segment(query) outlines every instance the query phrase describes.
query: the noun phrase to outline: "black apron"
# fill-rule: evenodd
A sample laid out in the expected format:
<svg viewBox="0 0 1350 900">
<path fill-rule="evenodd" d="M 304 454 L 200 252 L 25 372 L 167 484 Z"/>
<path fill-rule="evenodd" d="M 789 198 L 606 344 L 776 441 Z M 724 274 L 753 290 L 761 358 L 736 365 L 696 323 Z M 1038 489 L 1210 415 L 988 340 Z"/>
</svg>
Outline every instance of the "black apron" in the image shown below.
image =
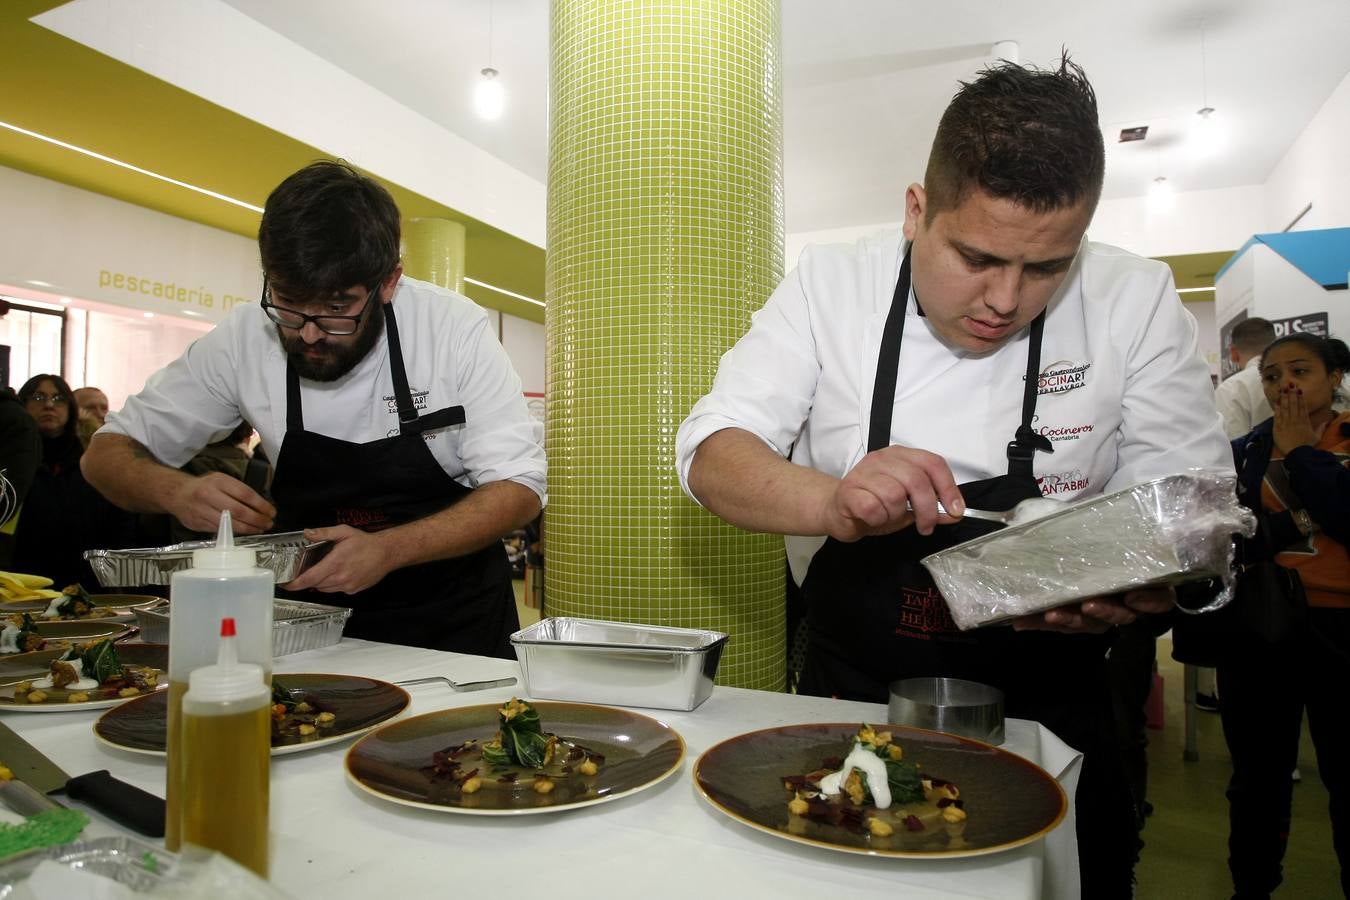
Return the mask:
<svg viewBox="0 0 1350 900">
<path fill-rule="evenodd" d="M 993 523 L 972 519 L 938 527 L 926 537 L 912 527 L 889 535 L 865 537 L 853 543 L 828 539 L 811 561 L 802 589 L 807 598 L 808 652 L 799 690 L 804 693 L 886 703 L 890 681 L 925 676 L 957 677 L 994 685 L 1005 691 L 1007 715 L 1046 720 L 1040 701 L 1048 693 L 1043 677 L 1064 678 L 1072 666 L 1100 664 L 1108 642 L 1104 637 L 1014 631 L 1009 627 L 994 627 L 960 633 L 929 573 L 919 562 L 920 558 L 998 529 Z M 1041 496 L 1031 464 L 1036 451 L 1053 452 L 1052 444 L 1030 426 L 1036 409 L 1044 311 L 1030 326 L 1021 422 L 1007 448 L 1008 474 L 958 485 L 969 507 L 1006 511 L 1022 500 Z M 882 337 L 870 417 L 868 453 L 889 446 L 900 350 L 910 289 L 910 259 L 906 252 Z"/>
<path fill-rule="evenodd" d="M 287 362 L 287 429 L 277 461 L 272 491 L 278 510 L 278 532 L 345 524 L 371 532 L 427 517 L 448 507 L 473 492 L 446 473 L 429 448 L 422 432 L 465 423 L 464 407 L 457 406 L 418 416 L 408 385 L 392 303 L 383 305 L 400 431 L 393 436 L 357 444 L 304 430 L 299 376 Z M 500 540 L 465 556 L 415 565 L 391 572 L 375 585 L 354 595 L 308 591 L 282 593 L 295 599 L 352 607 L 353 612 L 344 633 L 355 638 L 473 654 L 514 658 L 508 636 L 519 627 L 507 558 Z"/>
</svg>

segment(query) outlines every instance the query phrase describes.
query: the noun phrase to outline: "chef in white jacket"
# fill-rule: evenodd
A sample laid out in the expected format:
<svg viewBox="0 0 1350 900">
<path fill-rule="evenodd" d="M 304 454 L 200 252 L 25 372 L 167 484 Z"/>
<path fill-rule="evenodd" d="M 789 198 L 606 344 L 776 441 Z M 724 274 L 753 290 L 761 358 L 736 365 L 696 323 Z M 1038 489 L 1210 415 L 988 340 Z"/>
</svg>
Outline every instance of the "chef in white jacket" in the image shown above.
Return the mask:
<svg viewBox="0 0 1350 900">
<path fill-rule="evenodd" d="M 800 691 L 885 702 L 889 681 L 912 676 L 955 676 L 997 685 L 1005 691 L 1007 715 L 1038 719 L 1086 755 L 1076 807 L 1084 897 L 1128 896 L 1136 842 L 1131 801 L 1113 744 L 1104 663 L 1109 627 L 1172 607 L 1170 591 L 1151 591 L 1094 599 L 1000 628 L 959 633 L 919 558 L 984 532 L 986 526 L 959 519 L 964 506 L 1004 509 L 1033 496 L 1072 500 L 1198 466 L 1231 465 L 1192 320 L 1179 301 L 1166 265 L 1083 239 L 1103 184 L 1104 154 L 1094 95 L 1080 68 L 1066 61 L 1057 70 L 1040 72 L 1004 63 L 963 87 L 942 117 L 923 184 L 908 187 L 903 233 L 880 234 L 849 246 L 810 247 L 721 363 L 713 388 L 694 408 L 678 433 L 677 460 L 682 483 L 693 498 L 735 526 L 788 535 L 790 562 L 807 601 L 808 647 Z"/>
</svg>

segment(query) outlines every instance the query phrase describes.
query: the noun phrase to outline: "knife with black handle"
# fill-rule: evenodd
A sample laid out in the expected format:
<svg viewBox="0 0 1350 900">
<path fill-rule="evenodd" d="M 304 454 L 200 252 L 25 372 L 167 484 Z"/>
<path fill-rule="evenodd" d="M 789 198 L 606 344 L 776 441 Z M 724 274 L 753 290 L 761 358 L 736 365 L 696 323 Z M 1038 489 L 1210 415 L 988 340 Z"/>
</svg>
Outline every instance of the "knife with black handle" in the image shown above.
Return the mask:
<svg viewBox="0 0 1350 900">
<path fill-rule="evenodd" d="M 163 799 L 114 777 L 106 769 L 71 778 L 62 769 L 5 724 L 0 721 L 0 761 L 14 773 L 14 781 L 0 783 L 0 797 L 17 812 L 28 815 L 61 805 L 47 795 L 62 791 L 72 799 L 84 803 L 122 825 L 150 837 L 163 837 L 165 830 L 165 803 Z"/>
</svg>

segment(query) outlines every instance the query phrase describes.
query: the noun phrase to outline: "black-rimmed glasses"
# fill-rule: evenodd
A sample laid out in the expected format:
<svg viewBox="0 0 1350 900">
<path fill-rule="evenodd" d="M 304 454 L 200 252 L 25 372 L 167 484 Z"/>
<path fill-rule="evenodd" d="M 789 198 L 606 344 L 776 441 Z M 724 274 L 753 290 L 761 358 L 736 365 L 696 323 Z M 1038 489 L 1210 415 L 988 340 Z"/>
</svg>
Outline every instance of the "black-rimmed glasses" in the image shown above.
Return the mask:
<svg viewBox="0 0 1350 900">
<path fill-rule="evenodd" d="M 313 322 L 317 328 L 327 334 L 338 336 L 352 335 L 356 332 L 367 310 L 373 305 L 377 297 L 379 287 L 371 289 L 359 314 L 353 315 L 310 315 L 286 308 L 277 306 L 273 303 L 269 283 L 264 279 L 261 304 L 270 320 L 286 329 L 301 330 L 307 322 Z"/>
</svg>

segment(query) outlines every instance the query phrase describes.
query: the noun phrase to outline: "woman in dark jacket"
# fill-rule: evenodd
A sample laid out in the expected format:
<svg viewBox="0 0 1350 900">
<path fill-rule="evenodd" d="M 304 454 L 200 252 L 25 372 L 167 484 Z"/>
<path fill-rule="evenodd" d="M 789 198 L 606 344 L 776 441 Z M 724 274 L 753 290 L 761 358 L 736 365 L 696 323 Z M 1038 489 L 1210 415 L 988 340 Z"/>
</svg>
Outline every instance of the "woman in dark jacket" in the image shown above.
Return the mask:
<svg viewBox="0 0 1350 900">
<path fill-rule="evenodd" d="M 1233 764 L 1229 789 L 1230 815 L 1229 863 L 1237 898 L 1266 897 L 1279 884 L 1290 825 L 1292 773 L 1296 766 L 1301 722 L 1306 708 L 1320 774 L 1330 794 L 1330 816 L 1343 889 L 1350 897 L 1350 737 L 1345 690 L 1350 683 L 1350 423 L 1350 413 L 1336 413 L 1332 406 L 1350 365 L 1350 351 L 1342 341 L 1296 333 L 1272 343 L 1262 355 L 1261 375 L 1274 416 L 1232 443 L 1239 476 L 1239 499 L 1259 518 L 1257 536 L 1245 545 L 1244 565 L 1269 559 L 1292 573 L 1306 595 L 1306 617 L 1295 617 L 1289 634 L 1277 641 L 1227 647 L 1218 669 L 1221 717 Z"/>
<path fill-rule="evenodd" d="M 128 546 L 134 539 L 134 518 L 107 501 L 84 480 L 79 464 L 83 449 L 77 434 L 77 411 L 69 385 L 59 375 L 41 374 L 27 380 L 18 393 L 27 413 L 36 421 L 42 444 L 42 459 L 17 521 L 12 565 L 15 570 L 52 578 L 57 589 L 78 582 L 93 591 L 98 584 L 82 553 L 89 549 Z"/>
</svg>

